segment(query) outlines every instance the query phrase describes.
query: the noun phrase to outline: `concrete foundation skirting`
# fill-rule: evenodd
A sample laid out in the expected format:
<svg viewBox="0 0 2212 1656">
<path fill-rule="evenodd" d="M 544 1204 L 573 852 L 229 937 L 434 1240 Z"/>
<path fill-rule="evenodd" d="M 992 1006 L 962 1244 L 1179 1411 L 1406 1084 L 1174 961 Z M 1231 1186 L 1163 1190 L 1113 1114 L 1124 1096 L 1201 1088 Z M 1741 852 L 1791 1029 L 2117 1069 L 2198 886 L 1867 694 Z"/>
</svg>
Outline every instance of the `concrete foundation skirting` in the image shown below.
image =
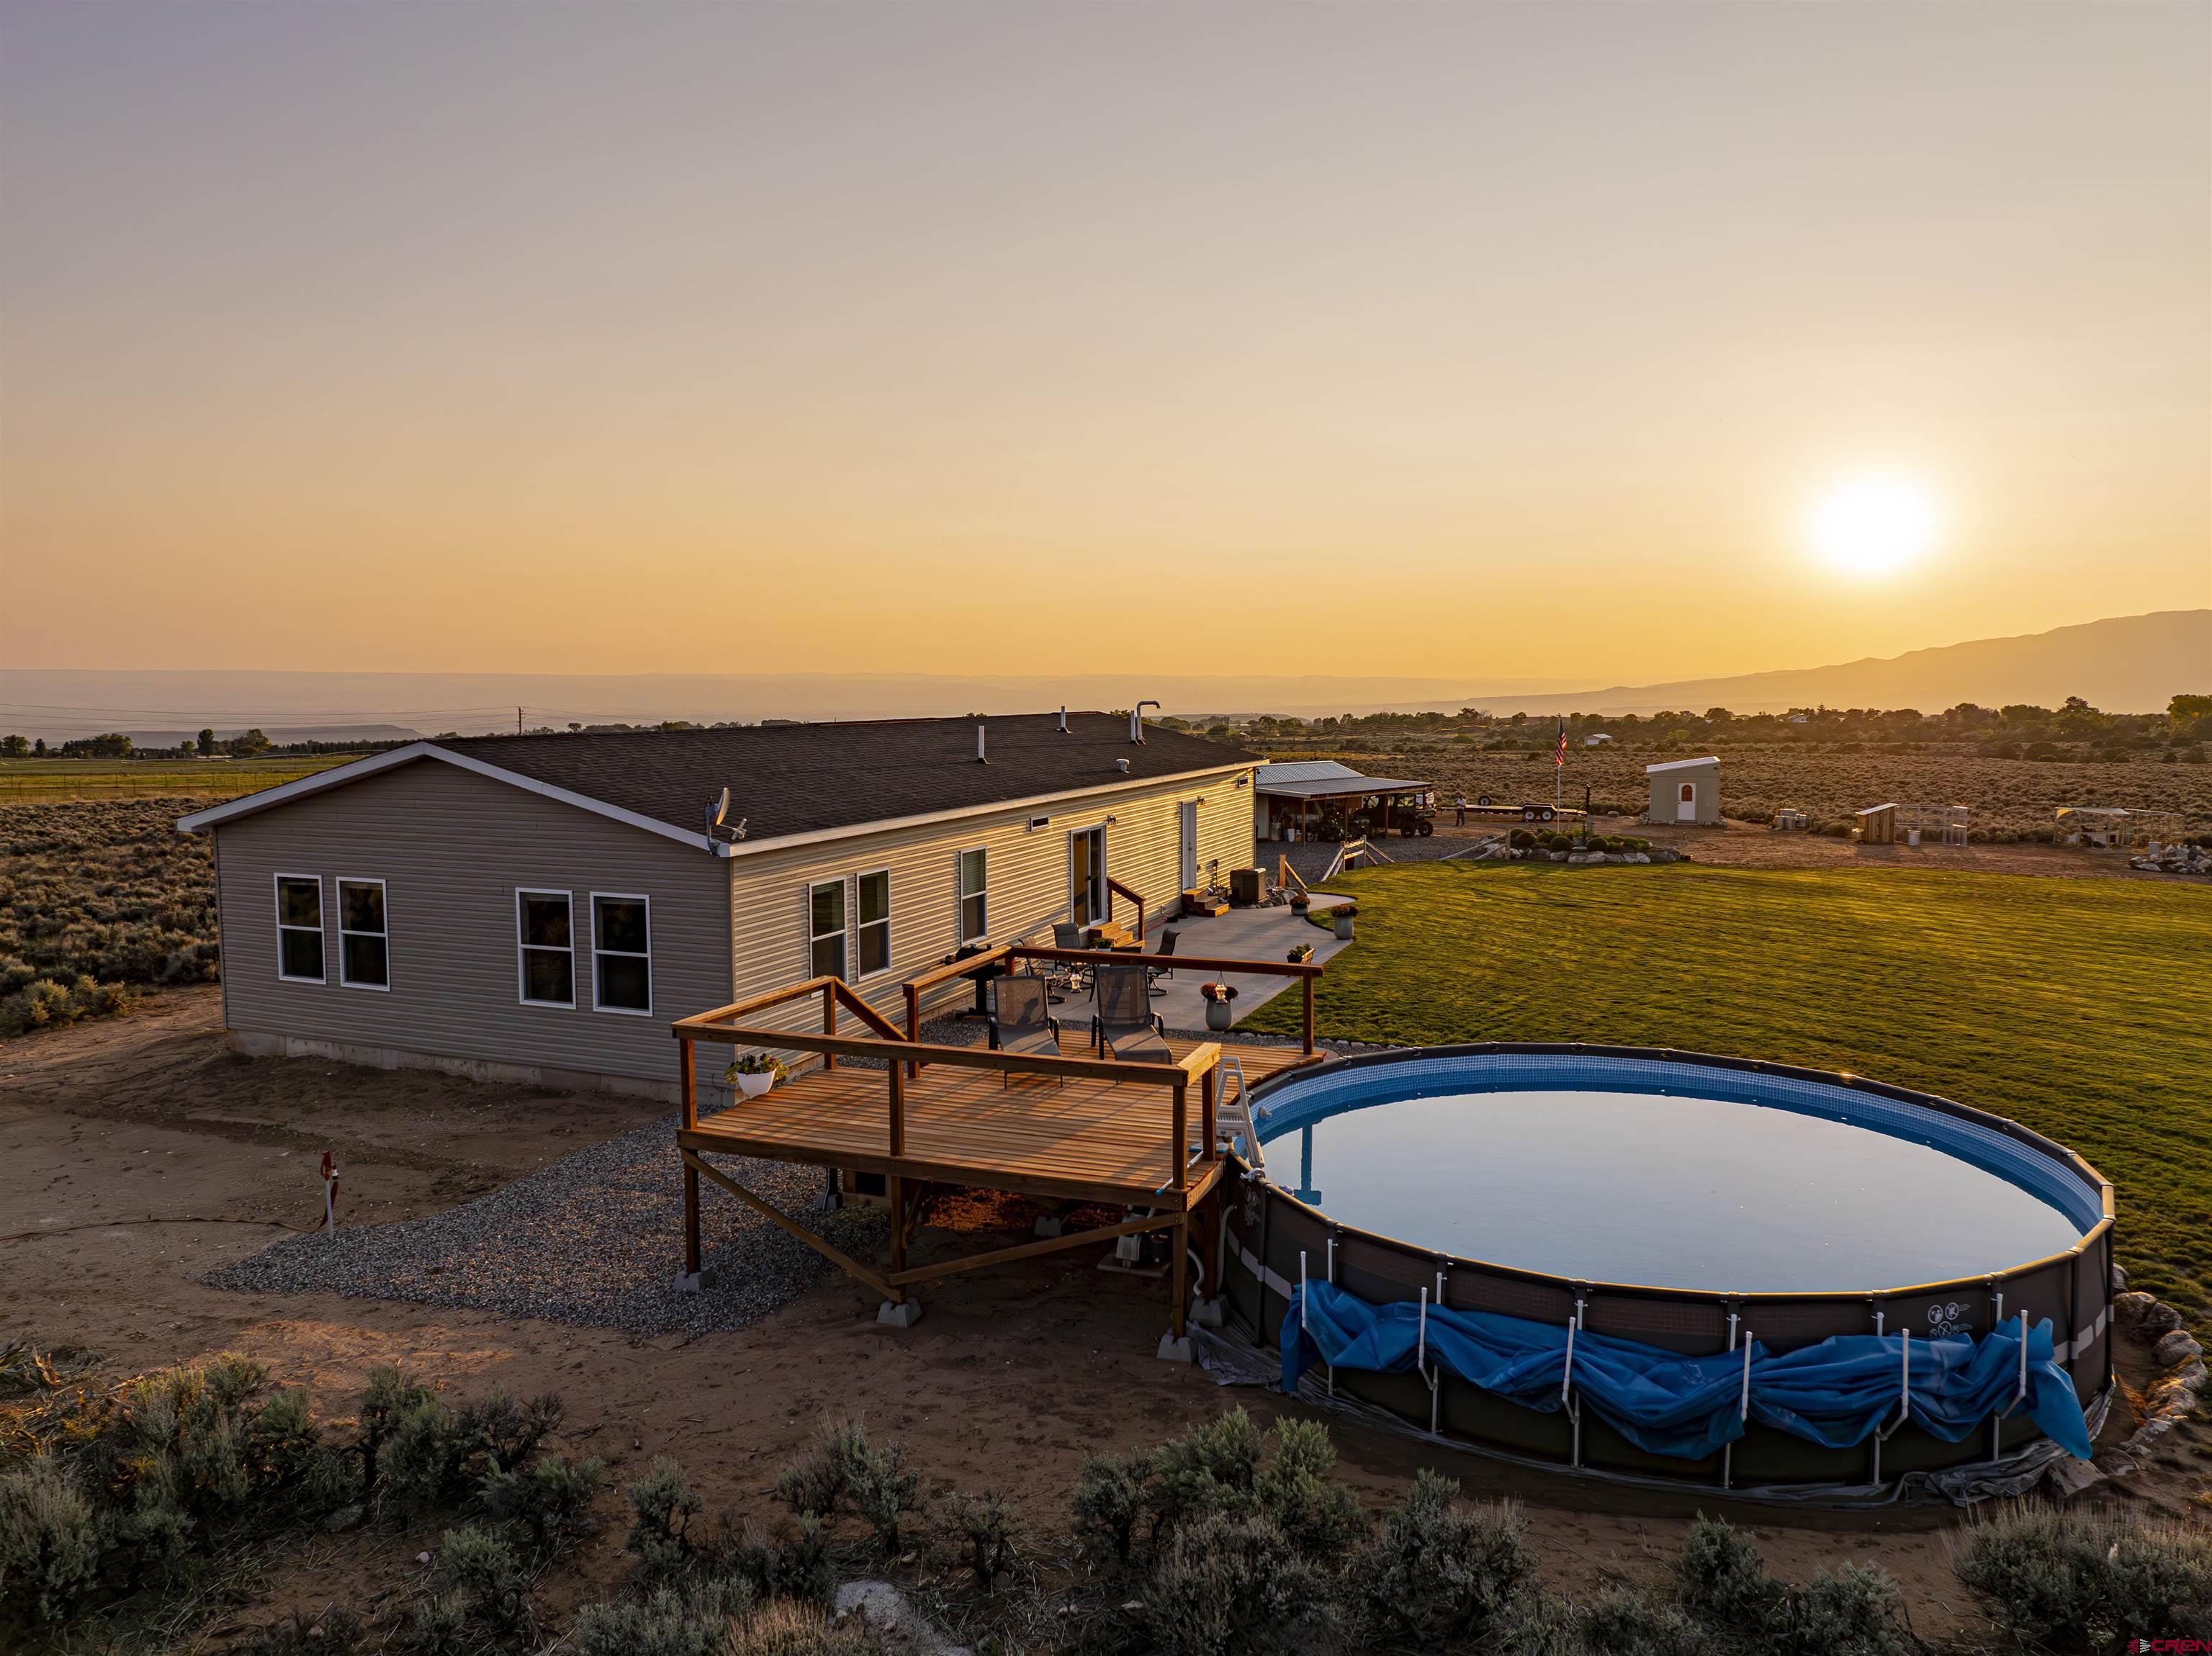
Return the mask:
<svg viewBox="0 0 2212 1656">
<path fill-rule="evenodd" d="M 234 1049 L 246 1056 L 317 1059 L 387 1070 L 416 1069 L 434 1071 L 476 1082 L 538 1087 L 559 1091 L 598 1093 L 650 1098 L 674 1105 L 678 1096 L 675 1079 L 659 1080 L 417 1052 L 399 1048 L 247 1031 L 232 1031 L 229 1039 Z M 720 1107 L 734 1097 L 733 1089 L 702 1080 L 698 1091 L 702 1108 Z"/>
</svg>

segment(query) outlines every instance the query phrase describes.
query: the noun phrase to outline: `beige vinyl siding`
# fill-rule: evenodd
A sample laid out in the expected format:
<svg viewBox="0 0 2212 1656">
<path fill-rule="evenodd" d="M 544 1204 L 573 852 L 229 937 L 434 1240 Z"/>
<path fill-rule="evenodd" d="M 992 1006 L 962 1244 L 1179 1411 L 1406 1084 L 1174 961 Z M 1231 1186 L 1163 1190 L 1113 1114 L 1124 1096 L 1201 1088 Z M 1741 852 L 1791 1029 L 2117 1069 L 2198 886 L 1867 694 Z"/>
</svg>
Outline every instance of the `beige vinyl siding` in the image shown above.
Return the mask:
<svg viewBox="0 0 2212 1656">
<path fill-rule="evenodd" d="M 1178 893 L 1179 804 L 1198 798 L 1200 871 L 1218 859 L 1222 876 L 1250 860 L 1250 789 L 1235 786 L 1236 769 L 1199 779 L 1132 786 L 1030 809 L 1012 808 L 781 850 L 766 846 L 731 861 L 731 963 L 736 1000 L 765 993 L 810 976 L 806 902 L 810 886 L 833 878 L 848 882 L 848 957 L 858 973 L 856 877 L 888 868 L 891 889 L 890 968 L 854 984 L 868 1004 L 898 1022 L 903 1021 L 902 981 L 944 961 L 957 945 L 958 856 L 978 846 L 988 852 L 988 937 L 994 945 L 1011 942 L 1064 916 L 1068 899 L 1068 840 L 1075 831 L 1106 825 L 1108 874 L 1145 895 L 1148 924 L 1155 931 Z M 819 1028 L 819 1004 L 785 1008 L 763 1019 L 770 1028 Z M 968 998 L 970 986 L 957 980 L 938 994 L 938 1004 Z M 1115 919 L 1133 922 L 1132 906 L 1116 898 Z M 1050 820 L 1032 831 L 1027 822 L 1037 815 Z"/>
<path fill-rule="evenodd" d="M 366 1050 L 346 1057 L 396 1053 L 582 1076 L 627 1077 L 673 1086 L 677 1065 L 670 1020 L 727 1000 L 728 864 L 647 832 L 428 759 L 217 828 L 226 1022 L 239 1034 Z M 640 894 L 650 898 L 651 1016 L 593 1010 L 591 895 Z M 576 1005 L 571 1010 L 519 1003 L 516 888 L 570 892 Z M 340 986 L 336 882 L 342 877 L 385 880 L 390 990 L 380 992 Z M 322 880 L 326 981 L 319 986 L 278 980 L 273 882 L 277 871 L 316 875 Z"/>
</svg>

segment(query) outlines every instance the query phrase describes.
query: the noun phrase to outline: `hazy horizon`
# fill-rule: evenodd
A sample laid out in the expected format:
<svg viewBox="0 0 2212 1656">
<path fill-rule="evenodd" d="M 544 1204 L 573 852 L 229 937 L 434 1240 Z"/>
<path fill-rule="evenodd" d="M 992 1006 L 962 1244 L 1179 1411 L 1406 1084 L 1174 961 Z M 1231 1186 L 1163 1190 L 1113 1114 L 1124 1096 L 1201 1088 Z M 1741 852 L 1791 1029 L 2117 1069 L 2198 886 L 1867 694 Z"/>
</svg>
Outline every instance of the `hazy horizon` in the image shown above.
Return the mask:
<svg viewBox="0 0 2212 1656">
<path fill-rule="evenodd" d="M 1814 665 L 2212 601 L 2212 9 L 2199 7 L 246 8 L 182 5 L 0 9 L 0 651 L 11 669 L 239 669 L 524 673 L 1310 674 L 1615 686 Z"/>
</svg>

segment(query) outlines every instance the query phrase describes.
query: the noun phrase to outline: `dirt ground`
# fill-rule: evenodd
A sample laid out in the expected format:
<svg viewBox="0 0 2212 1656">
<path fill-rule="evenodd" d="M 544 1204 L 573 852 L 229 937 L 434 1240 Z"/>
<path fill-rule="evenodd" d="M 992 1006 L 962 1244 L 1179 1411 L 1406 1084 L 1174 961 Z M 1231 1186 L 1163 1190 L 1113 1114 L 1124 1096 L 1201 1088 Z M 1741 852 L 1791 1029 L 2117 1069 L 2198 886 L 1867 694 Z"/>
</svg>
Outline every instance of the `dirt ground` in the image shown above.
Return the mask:
<svg viewBox="0 0 2212 1656">
<path fill-rule="evenodd" d="M 878 1327 L 872 1297 L 839 1278 L 742 1332 L 645 1340 L 612 1330 L 507 1319 L 392 1301 L 230 1294 L 200 1284 L 202 1271 L 264 1245 L 276 1219 L 302 1226 L 319 1217 L 319 1154 L 337 1153 L 346 1222 L 376 1222 L 442 1209 L 660 1113 L 649 1103 L 230 1053 L 221 1037 L 219 991 L 161 995 L 129 1019 L 70 1028 L 0 1044 L 0 1336 L 90 1352 L 92 1383 L 227 1349 L 248 1352 L 343 1415 L 371 1367 L 396 1360 L 447 1378 L 464 1396 L 498 1384 L 522 1396 L 557 1390 L 568 1402 L 561 1447 L 605 1458 L 622 1482 L 663 1453 L 678 1456 L 710 1503 L 765 1516 L 769 1481 L 829 1413 L 860 1415 L 872 1432 L 898 1438 L 939 1485 L 1002 1489 L 1040 1530 L 1062 1526 L 1066 1493 L 1087 1453 L 1158 1441 L 1238 1401 L 1263 1420 L 1302 1406 L 1252 1387 L 1224 1392 L 1203 1372 L 1154 1359 L 1162 1317 L 1158 1287 L 1102 1277 L 1088 1249 L 938 1286 L 921 1324 L 903 1333 Z M 1571 1486 L 1471 1456 L 1444 1457 L 1470 1495 L 1518 1495 L 1552 1580 L 1583 1593 L 1611 1574 L 1654 1574 L 1700 1507 L 1751 1526 L 1778 1572 L 1796 1578 L 1851 1558 L 1880 1562 L 1901 1581 L 1923 1635 L 1959 1631 L 1960 1595 L 1944 1554 L 1951 1513 L 1927 1509 L 1787 1516 L 1714 1497 Z M 362 1607 L 399 1589 L 430 1536 L 323 1537 L 280 1566 L 246 1617 L 339 1600 Z M 1344 1473 L 1371 1507 L 1395 1497 L 1434 1451 L 1332 1419 Z M 551 1625 L 620 1579 L 622 1525 L 611 1521 L 545 1595 Z M 2207 1435 L 2191 1429 L 2177 1463 L 2124 1498 L 2203 1518 Z"/>
<path fill-rule="evenodd" d="M 1783 832 L 1731 821 L 1714 828 L 1639 824 L 1632 819 L 1598 817 L 1592 831 L 1636 836 L 1688 852 L 1694 860 L 1716 865 L 1772 868 L 1873 867 L 2014 874 L 2063 877 L 2108 877 L 2199 885 L 2212 884 L 2212 878 L 2164 874 L 2131 869 L 2123 853 L 2023 842 L 1947 846 L 1866 846 L 1807 833 Z M 1521 826 L 1519 822 L 1455 827 L 1448 803 L 1440 813 L 1437 837 L 1471 840 Z M 1397 842 L 1384 841 L 1386 852 Z"/>
</svg>

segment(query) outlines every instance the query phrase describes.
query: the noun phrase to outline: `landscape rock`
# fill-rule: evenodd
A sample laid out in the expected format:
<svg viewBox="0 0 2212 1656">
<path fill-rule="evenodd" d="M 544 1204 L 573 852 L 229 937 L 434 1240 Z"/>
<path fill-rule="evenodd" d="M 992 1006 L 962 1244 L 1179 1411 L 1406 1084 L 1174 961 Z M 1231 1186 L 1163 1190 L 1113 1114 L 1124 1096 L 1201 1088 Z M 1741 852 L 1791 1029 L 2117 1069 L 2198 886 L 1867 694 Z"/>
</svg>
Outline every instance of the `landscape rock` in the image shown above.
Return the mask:
<svg viewBox="0 0 2212 1656">
<path fill-rule="evenodd" d="M 2093 1462 L 2086 1463 L 2075 1460 L 2069 1456 L 2053 1462 L 2045 1473 L 2045 1482 L 2055 1497 L 2061 1500 L 2069 1499 L 2105 1481 L 2108 1474 Z"/>
<path fill-rule="evenodd" d="M 2123 1325 L 2141 1323 L 2145 1313 L 2157 1302 L 2154 1296 L 2145 1291 L 2123 1291 L 2114 1297 L 2112 1306 L 2115 1319 Z"/>
<path fill-rule="evenodd" d="M 2180 1367 L 2202 1356 L 2203 1347 L 2184 1329 L 2175 1329 L 2160 1337 L 2154 1347 L 2154 1356 L 2161 1367 L 2171 1368 Z"/>
<path fill-rule="evenodd" d="M 970 1656 L 970 1647 L 956 1644 L 913 1605 L 897 1586 L 884 1580 L 863 1580 L 842 1583 L 836 1592 L 833 1608 L 836 1618 L 860 1613 L 876 1628 L 891 1635 L 893 1648 L 917 1653 L 917 1656 Z"/>
<path fill-rule="evenodd" d="M 2171 1305 L 2160 1301 L 2155 1302 L 2144 1312 L 2141 1325 L 2147 1337 L 2159 1336 L 2181 1326 L 2182 1319 L 2179 1313 Z"/>
<path fill-rule="evenodd" d="M 2122 1295 L 2127 1292 L 2128 1277 L 2124 1269 L 2116 1264 L 2112 1268 L 2111 1292 L 2116 1295 Z"/>
</svg>

